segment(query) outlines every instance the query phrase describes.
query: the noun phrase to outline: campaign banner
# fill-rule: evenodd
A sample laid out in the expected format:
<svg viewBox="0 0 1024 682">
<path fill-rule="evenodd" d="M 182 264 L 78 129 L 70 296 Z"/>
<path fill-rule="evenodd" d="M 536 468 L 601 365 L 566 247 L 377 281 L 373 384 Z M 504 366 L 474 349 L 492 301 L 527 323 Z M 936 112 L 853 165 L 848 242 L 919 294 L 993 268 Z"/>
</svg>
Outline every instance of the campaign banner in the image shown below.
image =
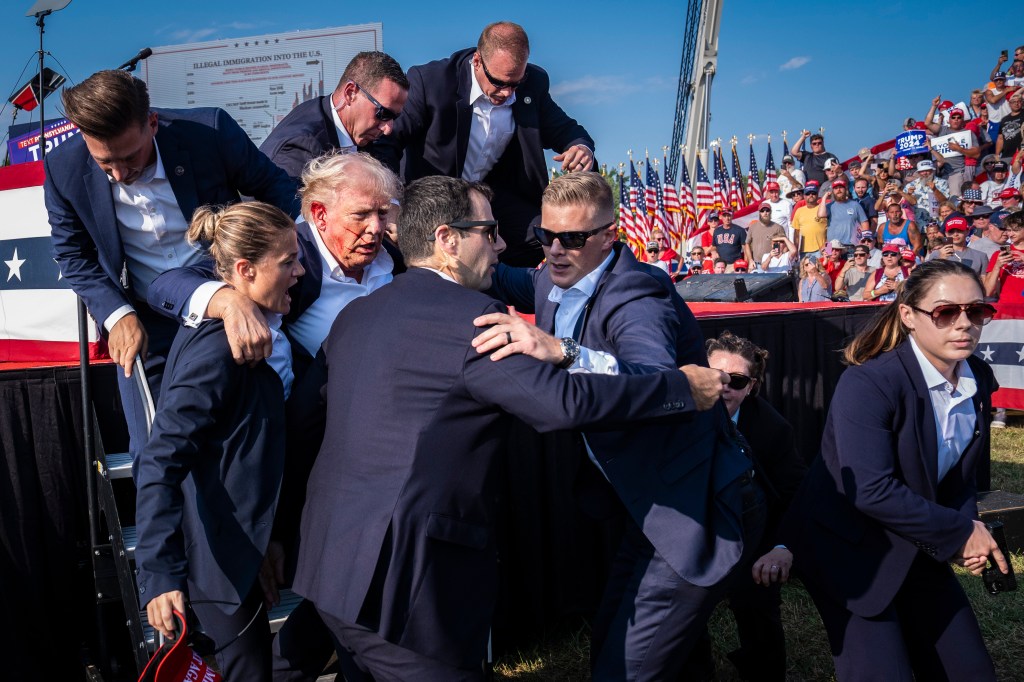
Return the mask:
<svg viewBox="0 0 1024 682">
<path fill-rule="evenodd" d="M 928 153 L 927 138 L 925 131 L 919 130 L 911 130 L 900 134 L 896 137 L 895 144 L 895 153 L 898 158 L 917 154 Z"/>
<path fill-rule="evenodd" d="M 8 143 L 8 151 L 11 165 L 37 161 L 41 160 L 38 127 L 36 130 L 10 139 Z M 62 119 L 47 125 L 44 130 L 45 140 L 45 153 L 49 153 L 62 142 L 80 132 L 77 126 L 66 119 Z"/>
<path fill-rule="evenodd" d="M 258 146 L 276 125 L 299 103 L 331 93 L 349 62 L 359 51 L 383 51 L 382 24 L 377 23 L 211 41 L 153 48 L 153 54 L 141 64 L 142 78 L 147 82 L 153 106 L 175 108 L 218 107 L 226 110 Z"/>
<path fill-rule="evenodd" d="M 989 324 L 982 328 L 981 338 L 974 354 L 990 365 L 1000 386 L 999 390 L 992 395 L 993 406 L 1012 409 L 1024 409 L 1024 304 L 1000 302 L 996 304 L 997 312 L 995 317 Z"/>
<path fill-rule="evenodd" d="M 960 157 L 961 153 L 950 149 L 949 142 L 952 141 L 965 148 L 971 147 L 971 131 L 967 130 L 962 130 L 939 137 L 933 137 L 931 143 L 932 149 L 939 153 L 943 158 Z"/>
<path fill-rule="evenodd" d="M 50 230 L 43 198 L 43 165 L 41 161 L 0 168 L 0 295 L 0 362 L 76 362 L 78 357 L 77 297 L 63 278 L 50 252 Z M 90 325 L 89 340 L 90 356 L 95 359 L 103 356 L 95 325 Z"/>
</svg>

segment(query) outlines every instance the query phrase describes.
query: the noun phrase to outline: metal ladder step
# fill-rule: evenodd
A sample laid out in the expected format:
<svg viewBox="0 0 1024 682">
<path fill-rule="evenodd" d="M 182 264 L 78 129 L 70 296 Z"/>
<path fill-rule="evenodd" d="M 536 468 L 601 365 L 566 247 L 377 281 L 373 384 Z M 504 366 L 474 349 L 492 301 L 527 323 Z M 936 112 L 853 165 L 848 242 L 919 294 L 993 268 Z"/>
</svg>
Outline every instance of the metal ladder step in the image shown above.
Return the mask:
<svg viewBox="0 0 1024 682">
<path fill-rule="evenodd" d="M 118 453 L 105 456 L 108 474 L 110 479 L 118 479 L 131 478 L 132 472 L 132 459 L 130 453 Z"/>
<path fill-rule="evenodd" d="M 281 589 L 280 594 L 280 601 L 278 605 L 271 608 L 268 614 L 271 632 L 275 633 L 280 630 L 288 616 L 298 605 L 302 601 L 302 597 L 288 589 Z M 154 629 L 149 625 L 146 611 L 141 611 L 140 618 L 143 625 L 145 640 L 151 652 L 156 650 L 156 634 Z"/>
<path fill-rule="evenodd" d="M 126 552 L 130 559 L 134 558 L 135 551 L 137 543 L 137 528 L 134 526 L 122 526 L 122 536 Z"/>
</svg>

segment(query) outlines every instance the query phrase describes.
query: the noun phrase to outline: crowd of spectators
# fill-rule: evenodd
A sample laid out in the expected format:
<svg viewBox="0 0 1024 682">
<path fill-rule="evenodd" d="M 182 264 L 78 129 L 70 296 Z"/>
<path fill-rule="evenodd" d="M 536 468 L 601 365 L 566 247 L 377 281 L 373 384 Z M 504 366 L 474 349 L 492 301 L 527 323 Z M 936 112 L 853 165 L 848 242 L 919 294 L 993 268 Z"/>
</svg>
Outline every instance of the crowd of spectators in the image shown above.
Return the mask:
<svg viewBox="0 0 1024 682">
<path fill-rule="evenodd" d="M 1014 49 L 1012 63 L 1005 52 L 1000 55 L 987 83 L 959 102 L 933 97 L 922 121 L 909 116 L 902 121 L 902 132 L 919 130 L 926 135 L 926 151 L 902 157 L 892 151 L 875 155 L 867 146 L 845 165 L 837 155 L 827 150 L 823 134 L 803 130 L 782 162 L 777 181 L 766 182 L 756 219 L 745 228 L 736 223 L 729 208 L 708 215 L 708 228 L 696 245 L 674 260 L 667 257 L 667 240 L 659 236 L 658 260 L 678 279 L 708 272 L 792 272 L 799 280 L 799 300 L 893 300 L 896 285 L 919 263 L 938 258 L 961 261 L 982 276 L 990 300 L 1019 299 L 1024 281 L 1024 247 L 1019 227 L 1024 221 L 1021 211 L 1022 131 L 1024 124 L 1024 45 Z"/>
</svg>

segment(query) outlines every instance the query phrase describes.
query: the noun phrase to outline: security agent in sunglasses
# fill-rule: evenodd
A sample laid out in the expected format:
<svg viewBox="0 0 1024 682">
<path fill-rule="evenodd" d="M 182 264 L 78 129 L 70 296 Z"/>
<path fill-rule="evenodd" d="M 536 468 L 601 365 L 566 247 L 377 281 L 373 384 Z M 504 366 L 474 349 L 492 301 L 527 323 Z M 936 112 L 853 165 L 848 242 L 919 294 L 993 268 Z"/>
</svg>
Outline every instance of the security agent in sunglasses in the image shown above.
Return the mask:
<svg viewBox="0 0 1024 682">
<path fill-rule="evenodd" d="M 382 136 L 390 134 L 404 107 L 408 94 L 409 82 L 399 63 L 386 53 L 375 51 L 359 52 L 347 66 L 333 92 L 328 95 L 310 99 L 296 106 L 273 130 L 260 146 L 260 150 L 293 178 L 298 180 L 306 163 L 319 156 L 337 150 L 349 152 L 369 151 L 371 143 Z"/>
<path fill-rule="evenodd" d="M 529 233 L 529 225 L 539 212 L 541 196 L 549 178 L 543 150 L 552 149 L 564 171 L 584 171 L 594 167 L 594 139 L 550 98 L 548 73 L 529 62 L 530 42 L 522 26 L 509 22 L 495 22 L 484 29 L 475 48 L 462 49 L 448 57 L 409 69 L 409 99 L 391 134 L 377 140 L 372 151 L 397 173 L 401 165 L 405 183 L 430 175 L 443 175 L 488 183 L 495 193 L 492 205 L 508 246 L 500 260 L 515 265 L 534 266 L 542 259 L 541 250 Z"/>
<path fill-rule="evenodd" d="M 497 591 L 496 525 L 509 414 L 545 431 L 603 425 L 621 428 L 628 420 L 680 421 L 697 409 L 687 377 L 673 365 L 641 376 L 573 375 L 522 354 L 496 362 L 472 349 L 476 317 L 506 309 L 482 291 L 489 287 L 504 242 L 489 206 L 486 187 L 460 179 L 434 176 L 413 182 L 406 190 L 399 220 L 399 244 L 411 268 L 392 283 L 348 304 L 340 313 L 295 399 L 315 402 L 326 397 L 326 432 L 309 480 L 294 589 L 313 603 L 339 642 L 345 679 L 480 680 Z"/>
<path fill-rule="evenodd" d="M 996 680 L 995 672 L 970 604 L 949 564 L 956 563 L 980 576 L 990 555 L 1004 572 L 1007 560 L 978 516 L 975 482 L 987 480 L 992 393 L 997 385 L 990 366 L 974 353 L 983 327 L 996 311 L 986 302 L 977 273 L 955 260 L 935 259 L 917 267 L 898 290 L 897 298 L 844 350 L 849 367 L 840 378 L 826 422 L 821 449 L 784 520 L 780 540 L 793 551 L 795 571 L 813 597 L 827 631 L 839 680 Z"/>
<path fill-rule="evenodd" d="M 744 452 L 715 443 L 733 426 L 719 398 L 729 375 L 708 367 L 701 334 L 693 316 L 665 273 L 639 261 L 615 237 L 611 191 L 599 173 L 567 174 L 553 180 L 544 193 L 540 225 L 534 229 L 548 259 L 539 271 L 498 266 L 494 292 L 518 308 L 536 313 L 536 327 L 511 314 L 491 313 L 475 321 L 487 328 L 473 343 L 500 365 L 525 353 L 573 372 L 634 375 L 682 365 L 695 403 L 708 411 L 695 413 L 688 422 L 583 432 L 584 451 L 576 491 L 588 510 L 601 517 L 623 516 L 627 528 L 592 630 L 592 674 L 594 680 L 677 679 L 713 608 L 727 590 L 742 557 L 755 549 L 764 521 L 763 497 L 749 478 L 751 463 Z"/>
</svg>

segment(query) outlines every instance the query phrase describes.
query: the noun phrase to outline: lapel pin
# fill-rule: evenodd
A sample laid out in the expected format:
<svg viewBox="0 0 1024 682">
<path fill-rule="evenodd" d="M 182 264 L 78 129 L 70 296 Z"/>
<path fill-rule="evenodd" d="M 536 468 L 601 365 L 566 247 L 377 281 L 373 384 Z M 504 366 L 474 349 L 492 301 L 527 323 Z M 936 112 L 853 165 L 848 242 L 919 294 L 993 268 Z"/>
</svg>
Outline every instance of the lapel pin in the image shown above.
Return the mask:
<svg viewBox="0 0 1024 682">
<path fill-rule="evenodd" d="M 182 166 L 178 165 L 180 166 L 176 166 L 174 171 L 177 176 L 181 176 L 185 174 L 185 170 Z"/>
<path fill-rule="evenodd" d="M 524 97 L 523 102 L 528 105 L 532 103 L 532 98 L 528 96 L 526 97 Z"/>
</svg>

